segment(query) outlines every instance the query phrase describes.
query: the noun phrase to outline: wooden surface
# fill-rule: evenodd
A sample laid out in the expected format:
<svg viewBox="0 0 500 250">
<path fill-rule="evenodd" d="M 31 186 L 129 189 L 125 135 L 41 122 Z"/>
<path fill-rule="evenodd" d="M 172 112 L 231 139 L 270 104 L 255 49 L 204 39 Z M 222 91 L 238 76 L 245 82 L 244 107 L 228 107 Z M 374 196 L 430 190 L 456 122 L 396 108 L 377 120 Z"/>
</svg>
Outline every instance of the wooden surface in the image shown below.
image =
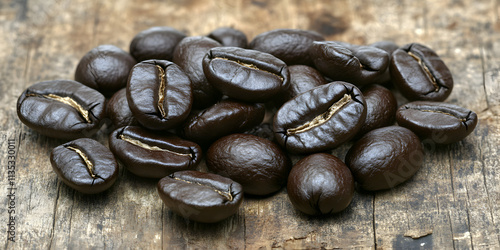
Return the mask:
<svg viewBox="0 0 500 250">
<path fill-rule="evenodd" d="M 314 1 L 294 0 L 277 1 L 265 0 L 234 1 L 196 0 L 144 1 L 122 0 L 113 1 L 83 0 L 0 0 L 0 163 L 0 236 L 4 247 L 10 249 L 74 249 L 91 248 L 125 249 L 242 248 L 255 249 L 337 248 L 416 249 L 500 249 L 500 94 L 500 4 L 498 0 L 408 0 L 404 1 L 386 0 L 365 1 L 357 0 Z M 454 76 L 455 87 L 447 102 L 464 106 L 478 113 L 480 121 L 474 133 L 461 142 L 445 146 L 427 145 L 424 165 L 410 181 L 389 191 L 373 193 L 357 192 L 349 208 L 337 215 L 316 218 L 303 215 L 294 209 L 288 199 L 285 190 L 264 199 L 247 198 L 237 214 L 222 222 L 211 225 L 189 222 L 171 213 L 162 203 L 155 188 L 156 181 L 138 178 L 122 169 L 117 183 L 109 190 L 99 195 L 89 196 L 77 193 L 60 182 L 50 168 L 49 151 L 63 142 L 42 136 L 24 126 L 17 118 L 15 104 L 21 92 L 35 82 L 60 78 L 72 79 L 77 62 L 90 49 L 100 44 L 114 44 L 126 50 L 132 37 L 141 30 L 158 25 L 171 26 L 193 35 L 203 35 L 220 26 L 232 26 L 245 32 L 250 39 L 262 32 L 277 28 L 296 28 L 317 30 L 329 39 L 365 44 L 388 39 L 400 44 L 419 42 L 432 47 L 447 64 Z M 11 194 L 10 187 L 14 187 L 15 242 L 7 241 Z M 332 151 L 334 155 L 343 159 L 349 144 Z M 95 138 L 105 144 L 107 129 L 103 128 Z M 8 166 L 15 164 L 15 178 L 9 178 Z"/>
</svg>

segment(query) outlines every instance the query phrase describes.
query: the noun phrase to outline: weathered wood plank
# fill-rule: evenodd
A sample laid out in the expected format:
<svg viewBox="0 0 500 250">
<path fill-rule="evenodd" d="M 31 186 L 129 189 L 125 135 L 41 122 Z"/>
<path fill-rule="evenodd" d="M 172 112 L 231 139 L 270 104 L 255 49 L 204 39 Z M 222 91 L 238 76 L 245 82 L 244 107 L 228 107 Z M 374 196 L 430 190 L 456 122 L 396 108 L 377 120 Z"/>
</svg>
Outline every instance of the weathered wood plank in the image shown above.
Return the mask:
<svg viewBox="0 0 500 250">
<path fill-rule="evenodd" d="M 116 2 L 90 1 L 16 1 L 0 0 L 0 34 L 9 34 L 0 36 L 0 78 L 0 163 L 5 164 L 8 159 L 8 138 L 16 138 L 16 243 L 3 241 L 4 248 L 169 248 L 181 249 L 188 248 L 266 248 L 429 248 L 444 249 L 500 248 L 500 179 L 498 154 L 500 142 L 500 100 L 498 96 L 500 85 L 499 1 L 450 0 L 446 1 L 346 1 L 255 0 L 231 1 L 138 1 L 121 0 Z M 52 148 L 63 142 L 32 132 L 17 119 L 15 105 L 18 95 L 27 87 L 37 81 L 65 78 L 72 79 L 76 63 L 88 50 L 100 44 L 114 44 L 126 50 L 131 39 L 139 31 L 156 25 L 168 25 L 184 31 L 191 35 L 203 35 L 220 26 L 232 26 L 242 30 L 251 38 L 262 32 L 277 28 L 296 28 L 317 30 L 329 39 L 364 44 L 387 39 L 400 44 L 418 42 L 429 45 L 443 58 L 454 75 L 455 89 L 447 101 L 475 110 L 481 119 L 476 131 L 462 142 L 445 146 L 426 145 L 425 165 L 409 182 L 388 191 L 373 193 L 358 191 L 350 207 L 341 214 L 317 218 L 306 216 L 295 210 L 288 200 L 285 189 L 267 198 L 247 198 L 237 214 L 222 222 L 212 225 L 189 222 L 170 212 L 156 195 L 155 181 L 138 178 L 121 168 L 119 181 L 109 190 L 97 196 L 80 195 L 61 183 L 51 169 L 48 157 Z M 8 173 L 5 167 L 0 173 L 0 191 L 2 203 L 0 207 L 0 225 L 7 225 L 8 219 Z M 342 160 L 350 145 L 345 145 L 331 152 Z M 104 129 L 95 138 L 106 145 L 108 130 Z"/>
</svg>

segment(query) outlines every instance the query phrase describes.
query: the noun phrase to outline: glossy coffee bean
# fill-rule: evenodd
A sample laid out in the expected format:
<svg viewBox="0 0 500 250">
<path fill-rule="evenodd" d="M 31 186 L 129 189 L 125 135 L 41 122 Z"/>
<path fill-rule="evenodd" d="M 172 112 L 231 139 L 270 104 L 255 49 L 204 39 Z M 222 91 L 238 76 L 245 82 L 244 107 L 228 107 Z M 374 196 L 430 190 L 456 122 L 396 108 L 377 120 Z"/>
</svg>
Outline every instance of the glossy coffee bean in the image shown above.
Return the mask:
<svg viewBox="0 0 500 250">
<path fill-rule="evenodd" d="M 191 83 L 188 77 L 181 68 L 171 62 L 163 60 L 148 60 L 137 64 L 131 71 L 127 87 L 127 99 L 131 110 L 138 122 L 145 127 L 152 130 L 162 130 L 169 129 L 182 123 L 188 116 L 192 106 L 193 101 Z"/>
<path fill-rule="evenodd" d="M 398 45 L 391 41 L 379 41 L 371 44 L 369 45 L 383 50 L 387 52 L 389 56 L 389 58 L 392 58 L 392 53 L 398 49 L 400 49 Z M 392 87 L 392 85 L 389 67 L 388 66 L 386 70 L 383 74 L 380 81 L 377 81 L 387 87 Z M 390 66 L 390 61 L 389 64 Z"/>
<path fill-rule="evenodd" d="M 369 45 L 380 49 L 381 49 L 385 51 L 391 56 L 394 51 L 395 51 L 400 48 L 399 47 L 397 44 L 392 41 L 385 40 L 383 41 L 378 41 L 374 43 L 373 43 Z"/>
<path fill-rule="evenodd" d="M 241 31 L 233 28 L 227 27 L 222 27 L 216 29 L 206 36 L 218 42 L 223 46 L 230 47 L 235 47 L 246 48 L 248 45 L 248 43 L 246 35 Z"/>
<path fill-rule="evenodd" d="M 147 29 L 140 32 L 132 39 L 130 46 L 130 54 L 139 62 L 146 60 L 153 59 L 165 60 L 172 61 L 174 49 L 179 42 L 187 36 L 184 33 L 171 27 L 161 26 L 160 26 Z"/>
<path fill-rule="evenodd" d="M 424 101 L 415 101 L 401 106 L 397 111 L 396 117 L 398 124 L 411 130 L 419 136 L 423 140 L 429 140 L 435 143 L 446 144 L 457 142 L 463 139 L 471 133 L 476 127 L 478 120 L 476 113 L 463 107 L 447 103 Z"/>
<path fill-rule="evenodd" d="M 424 155 L 423 148 L 419 139 L 411 130 L 398 126 L 390 126 L 373 130 L 367 133 L 352 146 L 346 155 L 345 162 L 350 169 L 355 179 L 363 189 L 370 191 L 389 189 L 394 187 L 404 182 L 413 176 L 423 164 L 423 159 Z"/>
<path fill-rule="evenodd" d="M 243 200 L 242 186 L 231 179 L 214 174 L 195 171 L 179 171 L 163 178 L 158 182 L 157 188 L 160 197 L 168 208 L 175 213 L 187 219 L 198 222 L 207 223 L 214 223 L 222 220 L 236 213 Z"/>
<path fill-rule="evenodd" d="M 51 137 L 63 139 L 73 139 L 92 136 L 99 129 L 101 120 L 105 117 L 105 98 L 101 93 L 78 82 L 70 80 L 55 80 L 36 83 L 24 91 L 17 100 L 17 113 L 20 120 L 27 126 L 41 134 Z"/>
<path fill-rule="evenodd" d="M 157 134 L 139 127 L 131 126 L 116 129 L 109 137 L 109 145 L 112 152 L 125 166 L 129 171 L 138 176 L 152 178 L 161 178 L 177 171 L 187 170 L 195 168 L 201 159 L 201 149 L 196 143 L 182 139 L 172 134 L 167 133 Z"/>
<path fill-rule="evenodd" d="M 85 85 L 97 90 L 106 96 L 112 96 L 117 91 L 126 86 L 129 73 L 132 68 L 136 63 L 135 59 L 129 54 L 123 50 L 113 45 L 100 45 L 84 55 L 77 66 L 75 73 L 75 80 Z"/>
<path fill-rule="evenodd" d="M 294 29 L 277 29 L 259 34 L 253 39 L 249 45 L 249 48 L 271 54 L 284 61 L 288 65 L 300 64 L 307 65 L 313 65 L 312 59 L 309 50 L 313 41 L 323 41 L 324 37 L 314 31 Z"/>
<path fill-rule="evenodd" d="M 208 169 L 213 172 L 229 178 L 241 184 L 245 193 L 255 195 L 267 195 L 275 192 L 279 190 L 285 185 L 291 166 L 291 162 L 287 156 L 277 145 L 270 141 L 253 135 L 243 134 L 233 134 L 221 138 L 212 144 L 207 152 L 206 159 Z"/>
<path fill-rule="evenodd" d="M 288 178 L 287 188 L 288 196 L 294 207 L 303 212 L 310 215 L 316 215 L 336 213 L 341 211 L 348 207 L 353 197 L 354 191 L 354 181 L 350 171 L 344 163 L 339 159 L 332 155 L 324 153 L 317 153 L 306 157 L 302 159 L 294 165 Z"/>
<path fill-rule="evenodd" d="M 396 99 L 390 90 L 379 85 L 370 85 L 363 89 L 362 92 L 366 102 L 367 111 L 367 115 L 365 121 L 358 134 L 358 137 L 374 129 L 387 126 L 390 126 L 394 124 L 396 113 L 397 108 L 398 108 Z"/>
<path fill-rule="evenodd" d="M 54 171 L 63 182 L 70 187 L 80 192 L 88 194 L 92 194 L 101 192 L 111 187 L 118 177 L 118 165 L 112 153 L 102 144 L 92 139 L 86 138 L 83 138 L 68 142 L 53 149 L 50 156 L 50 160 Z"/>
<path fill-rule="evenodd" d="M 334 80 L 346 81 L 360 87 L 368 84 L 372 84 L 381 82 L 385 71 L 386 71 L 389 63 L 389 55 L 384 51 L 375 47 L 354 45 L 342 42 L 327 41 L 323 42 L 314 42 L 311 49 L 311 54 L 316 68 L 325 75 Z"/>
<path fill-rule="evenodd" d="M 221 46 L 221 44 L 210 38 L 201 36 L 195 36 L 193 37 L 186 37 L 177 45 L 174 51 L 173 62 L 183 69 L 190 79 L 192 83 L 193 93 L 193 107 L 199 109 L 205 108 L 213 104 L 219 100 L 222 94 L 214 87 L 210 84 L 206 78 L 203 70 L 202 61 L 207 52 L 212 48 Z"/>
<path fill-rule="evenodd" d="M 234 47 L 219 47 L 217 48 L 212 48 L 203 59 L 203 67 L 206 77 L 212 85 L 224 94 L 235 99 L 252 102 L 264 102 L 270 99 L 283 90 L 287 89 L 289 84 L 289 75 L 286 64 L 282 61 L 270 54 L 258 51 L 238 48 Z"/>
<path fill-rule="evenodd" d="M 114 127 L 117 128 L 123 127 L 129 125 L 138 125 L 137 121 L 134 117 L 129 107 L 126 95 L 126 88 L 123 88 L 114 94 L 108 101 L 106 105 L 106 109 L 107 117 L 110 118 Z"/>
<path fill-rule="evenodd" d="M 445 64 L 435 52 L 426 46 L 416 43 L 406 45 L 395 51 L 392 55 L 390 67 L 390 72 L 393 83 L 408 100 L 413 101 L 419 100 L 434 101 L 443 101 L 449 96 L 453 88 L 453 80 L 452 75 L 448 68 Z"/>
<path fill-rule="evenodd" d="M 339 145 L 351 139 L 360 129 L 366 117 L 366 104 L 360 90 L 353 85 L 345 82 L 333 82 L 328 84 L 322 85 L 297 96 L 284 104 L 276 113 L 274 119 L 274 129 L 278 143 L 285 147 L 287 151 L 294 153 L 309 153 L 322 151 L 334 148 Z"/>
<path fill-rule="evenodd" d="M 187 120 L 183 125 L 182 134 L 188 139 L 203 145 L 206 145 L 223 136 L 233 133 L 242 132 L 255 126 L 261 123 L 265 114 L 265 108 L 263 104 L 246 103 L 244 102 L 227 99 L 219 102 L 206 109 L 193 114 Z"/>
<path fill-rule="evenodd" d="M 279 105 L 280 106 L 285 102 L 294 97 L 300 94 L 310 90 L 314 88 L 327 83 L 326 79 L 322 75 L 319 71 L 309 66 L 303 65 L 292 65 L 287 67 L 290 75 L 290 86 L 286 90 L 281 92 L 276 98 Z"/>
</svg>

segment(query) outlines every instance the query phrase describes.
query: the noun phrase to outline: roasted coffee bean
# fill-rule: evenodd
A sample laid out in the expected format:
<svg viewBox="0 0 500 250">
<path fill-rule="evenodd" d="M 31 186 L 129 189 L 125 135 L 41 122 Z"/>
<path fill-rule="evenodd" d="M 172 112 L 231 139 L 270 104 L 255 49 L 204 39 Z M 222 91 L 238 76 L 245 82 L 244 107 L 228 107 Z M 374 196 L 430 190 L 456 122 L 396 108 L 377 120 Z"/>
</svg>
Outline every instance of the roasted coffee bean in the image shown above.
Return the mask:
<svg viewBox="0 0 500 250">
<path fill-rule="evenodd" d="M 319 71 L 309 66 L 303 65 L 293 65 L 288 67 L 290 78 L 290 85 L 287 90 L 281 92 L 276 98 L 276 102 L 281 106 L 285 102 L 294 97 L 300 94 L 310 90 L 314 88 L 327 83 L 326 79 L 322 75 Z"/>
<path fill-rule="evenodd" d="M 207 78 L 211 84 L 224 94 L 235 99 L 252 102 L 263 102 L 268 100 L 283 90 L 287 89 L 289 84 L 289 75 L 286 64 L 282 61 L 270 54 L 258 51 L 238 48 L 234 47 L 219 47 L 217 48 L 212 48 L 203 59 L 203 69 Z"/>
<path fill-rule="evenodd" d="M 389 56 L 389 58 L 392 58 L 392 53 L 398 49 L 399 47 L 398 45 L 391 41 L 380 41 L 374 43 L 369 46 L 371 46 L 381 49 L 387 52 Z M 392 85 L 389 67 L 388 66 L 386 70 L 383 74 L 380 81 L 379 82 L 385 86 L 390 87 L 394 86 Z M 390 66 L 390 61 L 389 64 Z"/>
<path fill-rule="evenodd" d="M 208 145 L 220 137 L 233 133 L 242 132 L 255 126 L 261 123 L 265 114 L 265 108 L 263 104 L 255 104 L 227 99 L 221 101 L 206 109 L 193 114 L 187 120 L 183 126 L 182 133 L 185 137 L 202 145 Z"/>
<path fill-rule="evenodd" d="M 285 185 L 291 166 L 291 162 L 287 156 L 277 145 L 270 141 L 253 135 L 245 134 L 233 134 L 221 138 L 212 144 L 207 152 L 206 161 L 208 169 L 213 172 L 229 178 L 241 184 L 245 193 L 255 195 L 267 195 L 275 192 L 279 190 Z"/>
<path fill-rule="evenodd" d="M 102 144 L 92 139 L 86 138 L 83 138 L 68 142 L 53 149 L 50 156 L 50 160 L 54 171 L 63 182 L 70 187 L 80 192 L 88 194 L 92 194 L 101 192 L 111 187 L 118 177 L 118 165 L 112 153 Z"/>
<path fill-rule="evenodd" d="M 191 109 L 193 100 L 191 83 L 188 77 L 181 68 L 171 62 L 163 60 L 148 60 L 137 64 L 131 71 L 127 87 L 127 99 L 131 110 L 138 122 L 143 126 L 152 130 L 162 130 L 169 129 L 182 123 L 187 117 Z"/>
<path fill-rule="evenodd" d="M 452 75 L 448 68 L 435 52 L 426 46 L 416 43 L 408 44 L 397 50 L 392 55 L 390 66 L 390 72 L 393 83 L 408 100 L 413 101 L 419 100 L 434 101 L 443 101 L 449 96 L 453 88 L 453 80 Z"/>
<path fill-rule="evenodd" d="M 271 54 L 282 60 L 287 64 L 290 65 L 296 64 L 313 65 L 312 59 L 309 51 L 313 41 L 323 41 L 324 37 L 314 31 L 294 29 L 277 29 L 259 34 L 253 39 L 249 45 L 249 48 Z"/>
<path fill-rule="evenodd" d="M 367 114 L 365 121 L 358 134 L 358 137 L 374 129 L 387 126 L 393 125 L 395 120 L 396 111 L 398 107 L 396 99 L 390 90 L 379 85 L 370 85 L 363 89 L 362 92 L 366 102 Z"/>
<path fill-rule="evenodd" d="M 471 133 L 476 127 L 478 120 L 476 113 L 463 107 L 447 103 L 424 101 L 417 101 L 401 106 L 397 111 L 396 118 L 399 125 L 408 128 L 418 135 L 423 140 L 430 140 L 435 143 L 442 144 L 447 144 L 457 142 L 463 139 Z"/>
<path fill-rule="evenodd" d="M 353 85 L 345 82 L 334 82 L 320 86 L 297 96 L 284 104 L 277 112 L 274 118 L 274 129 L 278 143 L 285 147 L 287 151 L 294 153 L 311 153 L 331 149 L 351 139 L 360 129 L 366 117 L 366 104 L 360 90 Z"/>
<path fill-rule="evenodd" d="M 108 101 L 106 105 L 106 111 L 108 118 L 110 118 L 114 127 L 118 128 L 129 125 L 138 125 L 137 121 L 134 117 L 129 107 L 126 95 L 126 88 L 123 88 L 114 94 Z"/>
<path fill-rule="evenodd" d="M 63 139 L 73 139 L 91 136 L 96 133 L 100 126 L 100 122 L 105 116 L 105 98 L 101 93 L 78 82 L 70 80 L 55 80 L 36 83 L 24 91 L 20 96 L 17 103 L 17 113 L 20 120 L 27 126 L 41 134 L 51 137 Z"/>
<path fill-rule="evenodd" d="M 153 59 L 165 60 L 172 61 L 174 49 L 179 42 L 187 36 L 184 33 L 171 27 L 159 26 L 161 27 L 153 27 L 140 32 L 132 39 L 130 46 L 130 54 L 139 62 L 146 60 Z"/>
<path fill-rule="evenodd" d="M 391 56 L 393 52 L 397 50 L 399 47 L 397 44 L 392 41 L 380 41 L 376 42 L 369 45 L 380 49 L 381 49 L 385 51 Z"/>
<path fill-rule="evenodd" d="M 306 214 L 312 215 L 316 215 L 336 213 L 341 211 L 348 207 L 353 197 L 354 191 L 354 181 L 350 171 L 344 163 L 339 159 L 332 155 L 324 153 L 318 153 L 306 157 L 302 159 L 294 165 L 288 178 L 287 188 L 288 196 L 294 207 Z"/>
<path fill-rule="evenodd" d="M 197 222 L 208 223 L 212 223 L 220 221 L 236 213 L 243 200 L 242 186 L 231 179 L 214 174 L 195 171 L 181 171 L 172 174 L 161 179 L 158 183 L 157 187 L 159 195 L 167 207 L 175 213 L 183 217 Z"/>
<path fill-rule="evenodd" d="M 247 48 L 248 44 L 247 38 L 245 34 L 239 30 L 233 28 L 227 27 L 222 27 L 212 31 L 210 34 L 206 35 L 210 38 L 215 40 L 224 46 L 230 47 L 234 47 Z"/>
<path fill-rule="evenodd" d="M 123 50 L 113 45 L 100 45 L 84 55 L 77 66 L 75 73 L 75 80 L 85 85 L 97 90 L 107 97 L 112 96 L 117 91 L 126 86 L 129 73 L 131 69 L 136 63 L 135 59 L 129 54 Z"/>
<path fill-rule="evenodd" d="M 361 87 L 367 84 L 373 84 L 382 82 L 384 73 L 389 65 L 389 55 L 383 50 L 370 46 L 361 46 L 340 42 L 326 41 L 324 42 L 314 42 L 311 48 L 311 54 L 315 67 L 326 76 L 336 81 L 345 81 Z"/>
<path fill-rule="evenodd" d="M 346 164 L 350 169 L 355 179 L 364 190 L 373 191 L 393 188 L 411 178 L 418 170 L 422 166 L 424 155 L 423 148 L 419 139 L 412 131 L 403 127 L 395 126 L 390 126 L 373 130 L 367 133 L 352 146 L 348 152 L 345 160 Z"/>
<path fill-rule="evenodd" d="M 112 152 L 125 166 L 129 171 L 138 176 L 152 178 L 162 178 L 174 172 L 179 171 L 193 169 L 200 162 L 202 153 L 200 148 L 196 143 L 182 139 L 172 134 L 166 133 L 159 134 L 134 126 L 129 126 L 117 129 L 109 136 L 109 145 Z"/>
<path fill-rule="evenodd" d="M 186 37 L 177 45 L 174 51 L 173 62 L 183 69 L 190 79 L 192 83 L 193 93 L 193 107 L 199 109 L 205 108 L 213 104 L 219 100 L 222 94 L 214 87 L 210 84 L 206 78 L 203 70 L 202 61 L 207 52 L 212 48 L 221 46 L 221 44 L 210 38 L 201 36 L 195 36 L 193 37 Z"/>
</svg>

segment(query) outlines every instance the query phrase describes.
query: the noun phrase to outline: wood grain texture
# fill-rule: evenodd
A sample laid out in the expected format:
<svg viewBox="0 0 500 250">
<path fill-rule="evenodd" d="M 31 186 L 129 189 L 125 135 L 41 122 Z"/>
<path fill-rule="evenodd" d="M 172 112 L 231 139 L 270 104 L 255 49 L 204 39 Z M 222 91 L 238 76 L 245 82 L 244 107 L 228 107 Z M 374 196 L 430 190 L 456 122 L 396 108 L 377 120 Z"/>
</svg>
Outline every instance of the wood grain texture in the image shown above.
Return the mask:
<svg viewBox="0 0 500 250">
<path fill-rule="evenodd" d="M 310 248 L 413 249 L 500 249 L 500 14 L 500 0 L 447 0 L 443 1 L 381 0 L 368 1 L 354 0 L 317 1 L 225 0 L 114 1 L 54 0 L 0 0 L 0 163 L 0 229 L 5 249 L 78 249 L 87 248 L 130 249 L 306 249 Z M 192 35 L 204 35 L 221 26 L 232 26 L 245 32 L 250 39 L 262 32 L 278 28 L 298 28 L 318 31 L 330 40 L 338 40 L 359 44 L 367 44 L 382 40 L 391 40 L 401 45 L 411 42 L 423 43 L 434 49 L 449 66 L 455 81 L 455 88 L 447 101 L 474 110 L 480 116 L 480 122 L 473 134 L 456 144 L 441 146 L 425 143 L 425 164 L 410 181 L 387 191 L 372 193 L 357 191 L 350 207 L 337 215 L 316 218 L 304 215 L 293 208 L 284 190 L 266 198 L 246 198 L 237 214 L 219 223 L 208 225 L 187 221 L 169 211 L 162 203 L 157 194 L 155 180 L 139 178 L 121 168 L 119 181 L 109 190 L 99 195 L 83 195 L 65 186 L 50 169 L 49 152 L 62 141 L 41 136 L 21 123 L 16 115 L 16 100 L 22 91 L 35 82 L 56 79 L 72 79 L 77 62 L 88 51 L 99 44 L 113 44 L 125 50 L 136 33 L 150 26 L 171 26 Z M 9 174 L 7 168 L 9 138 L 15 142 L 15 204 L 16 242 L 7 241 Z M 105 126 L 94 138 L 107 145 L 107 134 L 110 129 Z M 336 149 L 331 153 L 343 159 L 351 144 Z"/>
</svg>

